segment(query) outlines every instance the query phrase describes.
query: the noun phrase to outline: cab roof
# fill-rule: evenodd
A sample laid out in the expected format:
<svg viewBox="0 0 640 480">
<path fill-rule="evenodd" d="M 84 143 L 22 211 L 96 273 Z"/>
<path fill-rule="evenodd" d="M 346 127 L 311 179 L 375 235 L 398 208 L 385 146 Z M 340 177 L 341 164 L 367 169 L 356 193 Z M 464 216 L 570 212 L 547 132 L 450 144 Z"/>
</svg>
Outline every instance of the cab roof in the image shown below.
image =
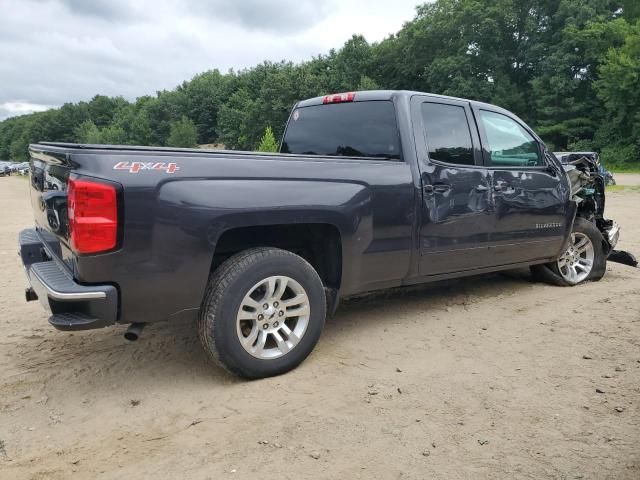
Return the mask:
<svg viewBox="0 0 640 480">
<path fill-rule="evenodd" d="M 315 97 L 303 100 L 297 103 L 295 107 L 303 107 L 319 105 L 327 103 L 335 103 L 326 101 L 327 98 L 342 95 L 353 95 L 353 99 L 348 101 L 358 102 L 361 101 L 385 101 L 393 100 L 397 98 L 410 98 L 414 96 L 425 96 L 434 98 L 468 102 L 477 106 L 485 106 L 495 110 L 505 110 L 500 107 L 490 104 L 469 99 L 436 94 L 432 93 L 406 90 L 367 90 L 365 91 L 360 91 L 337 93 Z"/>
</svg>

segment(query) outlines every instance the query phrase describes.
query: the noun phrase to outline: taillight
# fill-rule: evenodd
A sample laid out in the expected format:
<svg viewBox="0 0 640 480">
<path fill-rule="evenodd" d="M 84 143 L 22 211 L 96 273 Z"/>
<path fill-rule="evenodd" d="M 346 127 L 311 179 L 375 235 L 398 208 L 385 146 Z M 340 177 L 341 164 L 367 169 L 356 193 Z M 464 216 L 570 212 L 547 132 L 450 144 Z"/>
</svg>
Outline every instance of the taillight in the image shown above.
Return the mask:
<svg viewBox="0 0 640 480">
<path fill-rule="evenodd" d="M 336 94 L 328 95 L 323 98 L 323 104 L 334 103 L 352 102 L 355 98 L 355 92 L 349 92 L 347 93 L 340 93 Z"/>
<path fill-rule="evenodd" d="M 68 183 L 67 195 L 68 215 L 71 245 L 72 249 L 78 253 L 84 254 L 105 251 L 115 248 L 117 241 L 117 223 L 118 219 L 116 189 L 111 185 L 86 180 L 70 179 Z"/>
</svg>

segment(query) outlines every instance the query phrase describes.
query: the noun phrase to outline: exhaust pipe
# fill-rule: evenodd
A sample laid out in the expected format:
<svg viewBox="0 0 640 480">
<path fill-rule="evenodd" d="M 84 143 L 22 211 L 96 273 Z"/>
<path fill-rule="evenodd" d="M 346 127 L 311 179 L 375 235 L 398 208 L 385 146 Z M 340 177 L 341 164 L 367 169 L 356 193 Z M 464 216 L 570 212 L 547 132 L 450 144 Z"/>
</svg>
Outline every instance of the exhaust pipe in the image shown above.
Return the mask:
<svg viewBox="0 0 640 480">
<path fill-rule="evenodd" d="M 124 335 L 125 339 L 132 342 L 137 341 L 142 331 L 146 325 L 146 323 L 132 323 L 128 328 Z"/>
</svg>

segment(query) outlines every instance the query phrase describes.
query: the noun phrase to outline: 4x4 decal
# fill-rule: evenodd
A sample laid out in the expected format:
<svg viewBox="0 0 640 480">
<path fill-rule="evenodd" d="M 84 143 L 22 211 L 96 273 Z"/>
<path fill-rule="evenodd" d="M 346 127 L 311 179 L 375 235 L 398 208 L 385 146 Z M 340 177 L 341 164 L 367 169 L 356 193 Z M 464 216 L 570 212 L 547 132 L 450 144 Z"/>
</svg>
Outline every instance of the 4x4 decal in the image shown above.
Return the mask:
<svg viewBox="0 0 640 480">
<path fill-rule="evenodd" d="M 176 163 L 150 162 L 119 162 L 112 168 L 115 170 L 127 170 L 131 173 L 137 173 L 143 170 L 148 170 L 163 171 L 166 173 L 170 174 L 174 173 L 180 169 Z"/>
</svg>

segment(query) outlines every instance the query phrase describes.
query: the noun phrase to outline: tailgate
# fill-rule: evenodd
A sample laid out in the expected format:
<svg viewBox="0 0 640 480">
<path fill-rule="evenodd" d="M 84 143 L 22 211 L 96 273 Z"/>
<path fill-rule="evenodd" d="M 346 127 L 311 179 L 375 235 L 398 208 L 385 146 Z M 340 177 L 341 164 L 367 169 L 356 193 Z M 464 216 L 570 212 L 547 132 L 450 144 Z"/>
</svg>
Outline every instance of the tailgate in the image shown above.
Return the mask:
<svg viewBox="0 0 640 480">
<path fill-rule="evenodd" d="M 120 243 L 122 212 L 122 186 L 111 180 L 100 178 L 100 156 L 93 156 L 90 162 L 81 163 L 82 156 L 74 153 L 71 146 L 67 146 L 66 150 L 46 145 L 30 145 L 30 197 L 35 219 L 37 234 L 49 249 L 49 256 L 59 258 L 75 273 L 76 260 L 82 257 L 108 253 L 116 250 Z"/>
<path fill-rule="evenodd" d="M 73 253 L 69 246 L 69 225 L 67 207 L 67 185 L 73 168 L 67 154 L 41 150 L 33 145 L 30 149 L 30 198 L 37 231 L 41 238 L 50 248 L 48 254 L 61 258 L 71 269 Z"/>
</svg>

